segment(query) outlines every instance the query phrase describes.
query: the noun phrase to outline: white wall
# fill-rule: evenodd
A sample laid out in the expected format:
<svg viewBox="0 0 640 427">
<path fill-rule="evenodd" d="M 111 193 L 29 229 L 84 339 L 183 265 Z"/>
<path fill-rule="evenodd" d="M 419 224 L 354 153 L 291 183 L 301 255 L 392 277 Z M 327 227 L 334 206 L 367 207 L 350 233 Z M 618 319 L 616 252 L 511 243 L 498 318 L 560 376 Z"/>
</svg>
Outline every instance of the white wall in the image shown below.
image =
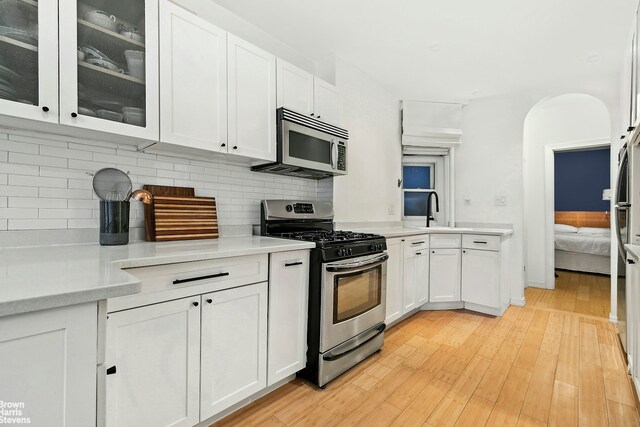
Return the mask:
<svg viewBox="0 0 640 427">
<path fill-rule="evenodd" d="M 611 133 L 609 112 L 605 104 L 593 96 L 582 94 L 567 94 L 540 102 L 531 111 L 526 119 L 524 129 L 524 170 L 525 196 L 524 201 L 526 246 L 525 250 L 527 271 L 526 277 L 528 285 L 545 287 L 545 251 L 546 245 L 545 222 L 547 214 L 545 200 L 545 146 L 584 141 L 602 140 L 609 141 Z"/>
<path fill-rule="evenodd" d="M 401 221 L 401 193 L 397 186 L 397 181 L 401 176 L 401 134 L 400 103 L 399 99 L 361 70 L 338 59 L 336 63 L 336 84 L 342 94 L 344 127 L 349 131 L 348 175 L 333 177 L 333 193 L 336 222 L 391 221 Z"/>
<path fill-rule="evenodd" d="M 523 123 L 532 103 L 530 99 L 521 97 L 489 98 L 472 101 L 463 110 L 463 138 L 461 146 L 456 149 L 455 182 L 455 215 L 456 223 L 490 224 L 513 227 L 514 233 L 511 239 L 510 269 L 511 297 L 521 303 L 524 295 L 522 252 L 523 243 L 522 146 Z M 495 196 L 506 196 L 506 206 L 495 206 Z"/>
</svg>

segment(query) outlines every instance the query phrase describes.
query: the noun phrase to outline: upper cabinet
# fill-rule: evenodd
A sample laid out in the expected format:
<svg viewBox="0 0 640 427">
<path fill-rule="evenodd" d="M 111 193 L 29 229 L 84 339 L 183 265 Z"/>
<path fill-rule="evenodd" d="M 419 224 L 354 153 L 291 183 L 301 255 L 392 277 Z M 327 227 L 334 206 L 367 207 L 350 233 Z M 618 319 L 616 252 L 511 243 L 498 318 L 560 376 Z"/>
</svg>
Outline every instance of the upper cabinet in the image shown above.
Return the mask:
<svg viewBox="0 0 640 427">
<path fill-rule="evenodd" d="M 59 0 L 60 40 L 60 123 L 72 126 L 126 136 L 155 140 L 159 138 L 158 51 L 158 0 L 114 0 L 107 2 L 100 0 Z"/>
<path fill-rule="evenodd" d="M 160 138 L 162 142 L 177 144 L 199 149 L 223 152 L 227 153 L 227 35 L 225 31 L 166 0 L 160 0 L 160 26 L 163 30 L 160 35 L 160 99 L 161 125 Z"/>
<path fill-rule="evenodd" d="M 228 83 L 228 139 L 229 153 L 269 161 L 276 161 L 276 57 L 269 53 L 229 33 L 227 37 Z"/>
<path fill-rule="evenodd" d="M 314 111 L 314 76 L 307 72 L 283 60 L 278 58 L 277 63 L 277 106 L 286 108 L 302 114 L 312 115 Z"/>
<path fill-rule="evenodd" d="M 336 86 L 332 85 L 293 65 L 278 58 L 278 67 L 277 86 L 278 90 L 277 107 L 284 107 L 291 110 L 314 117 L 318 119 L 338 126 L 342 124 L 341 115 L 342 117 L 341 99 L 340 94 Z"/>
<path fill-rule="evenodd" d="M 56 1 L 15 0 L 0 2 L 0 114 L 54 123 L 58 123 L 58 25 L 57 21 L 58 6 Z"/>
</svg>

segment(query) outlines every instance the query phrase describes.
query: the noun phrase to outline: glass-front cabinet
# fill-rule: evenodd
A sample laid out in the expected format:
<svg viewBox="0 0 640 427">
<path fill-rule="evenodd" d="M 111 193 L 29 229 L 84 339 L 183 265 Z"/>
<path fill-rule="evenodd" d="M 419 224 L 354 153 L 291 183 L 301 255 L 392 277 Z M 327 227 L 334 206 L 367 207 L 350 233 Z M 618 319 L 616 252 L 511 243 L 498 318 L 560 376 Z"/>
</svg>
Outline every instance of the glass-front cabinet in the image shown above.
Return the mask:
<svg viewBox="0 0 640 427">
<path fill-rule="evenodd" d="M 60 123 L 83 128 L 134 137 L 157 140 L 159 135 L 158 64 L 158 0 L 61 0 L 59 13 L 60 27 Z"/>
<path fill-rule="evenodd" d="M 58 122 L 58 5 L 56 1 L 17 0 L 0 0 L 0 114 L 44 121 Z"/>
</svg>

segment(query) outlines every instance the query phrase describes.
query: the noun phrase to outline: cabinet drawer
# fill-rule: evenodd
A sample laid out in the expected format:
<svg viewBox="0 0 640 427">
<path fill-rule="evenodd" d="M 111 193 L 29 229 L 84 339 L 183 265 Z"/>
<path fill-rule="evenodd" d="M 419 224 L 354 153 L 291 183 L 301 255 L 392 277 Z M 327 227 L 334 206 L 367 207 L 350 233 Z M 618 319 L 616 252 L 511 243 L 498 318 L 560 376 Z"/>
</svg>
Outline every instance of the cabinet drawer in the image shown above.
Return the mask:
<svg viewBox="0 0 640 427">
<path fill-rule="evenodd" d="M 449 248 L 460 248 L 461 244 L 461 234 L 431 234 L 430 239 L 430 247 L 435 249 L 442 248 L 444 249 Z"/>
<path fill-rule="evenodd" d="M 138 294 L 115 298 L 108 300 L 108 311 L 112 312 L 188 296 L 212 292 L 268 280 L 268 254 L 237 257 L 200 261 L 127 269 L 126 271 L 141 280 L 142 291 Z"/>
<path fill-rule="evenodd" d="M 462 247 L 466 249 L 475 249 L 495 251 L 500 251 L 500 236 L 480 235 L 468 235 L 464 234 L 462 238 Z"/>
<path fill-rule="evenodd" d="M 412 236 L 404 238 L 404 246 L 405 250 L 410 250 L 429 249 L 429 235 L 420 235 L 418 236 Z"/>
</svg>

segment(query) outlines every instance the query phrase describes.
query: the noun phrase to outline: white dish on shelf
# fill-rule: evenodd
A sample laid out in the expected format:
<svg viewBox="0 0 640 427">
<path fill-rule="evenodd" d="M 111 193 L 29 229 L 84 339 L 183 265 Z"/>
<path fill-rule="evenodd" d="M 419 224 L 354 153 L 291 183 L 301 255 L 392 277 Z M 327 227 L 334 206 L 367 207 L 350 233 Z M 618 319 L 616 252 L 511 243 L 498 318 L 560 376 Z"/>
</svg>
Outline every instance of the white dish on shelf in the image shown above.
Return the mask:
<svg viewBox="0 0 640 427">
<path fill-rule="evenodd" d="M 0 26 L 0 35 L 8 37 L 12 39 L 20 41 L 33 46 L 37 46 L 38 40 L 37 33 L 32 32 L 11 27 L 4 26 Z"/>
<path fill-rule="evenodd" d="M 143 81 L 145 78 L 145 55 L 144 51 L 132 50 L 125 50 L 124 54 L 127 61 L 128 74 Z"/>
<path fill-rule="evenodd" d="M 122 112 L 123 110 L 123 104 L 119 102 L 115 101 L 107 100 L 96 100 L 91 103 L 103 109 L 115 112 Z"/>
<path fill-rule="evenodd" d="M 145 109 L 134 107 L 124 107 L 123 109 L 124 123 L 144 127 L 146 124 L 146 114 Z"/>
<path fill-rule="evenodd" d="M 102 110 L 97 110 L 96 113 L 97 117 L 108 120 L 118 122 L 122 122 L 123 120 L 123 115 L 120 113 L 115 112 L 107 110 L 101 109 Z"/>
<path fill-rule="evenodd" d="M 137 32 L 130 30 L 122 30 L 119 34 L 125 37 L 141 43 L 144 43 L 145 39 L 144 35 L 140 34 Z"/>
<path fill-rule="evenodd" d="M 93 117 L 95 117 L 97 116 L 95 112 L 93 110 L 83 107 L 78 107 L 78 113 L 82 115 Z"/>
<path fill-rule="evenodd" d="M 122 74 L 124 74 L 124 70 L 118 67 L 118 65 L 110 60 L 93 58 L 89 58 L 84 61 L 87 63 L 94 65 Z"/>
<path fill-rule="evenodd" d="M 8 68 L 4 66 L 0 65 L 0 77 L 6 79 L 11 80 L 15 80 L 19 78 L 20 76 L 16 73 Z"/>
<path fill-rule="evenodd" d="M 88 45 L 78 47 L 80 51 L 84 52 L 86 58 L 92 58 L 108 60 L 113 62 L 108 56 L 99 50 L 93 47 Z"/>
<path fill-rule="evenodd" d="M 84 18 L 86 21 L 98 26 L 114 32 L 117 30 L 117 19 L 114 15 L 110 15 L 104 11 L 98 10 L 95 10 L 85 13 Z"/>
</svg>

